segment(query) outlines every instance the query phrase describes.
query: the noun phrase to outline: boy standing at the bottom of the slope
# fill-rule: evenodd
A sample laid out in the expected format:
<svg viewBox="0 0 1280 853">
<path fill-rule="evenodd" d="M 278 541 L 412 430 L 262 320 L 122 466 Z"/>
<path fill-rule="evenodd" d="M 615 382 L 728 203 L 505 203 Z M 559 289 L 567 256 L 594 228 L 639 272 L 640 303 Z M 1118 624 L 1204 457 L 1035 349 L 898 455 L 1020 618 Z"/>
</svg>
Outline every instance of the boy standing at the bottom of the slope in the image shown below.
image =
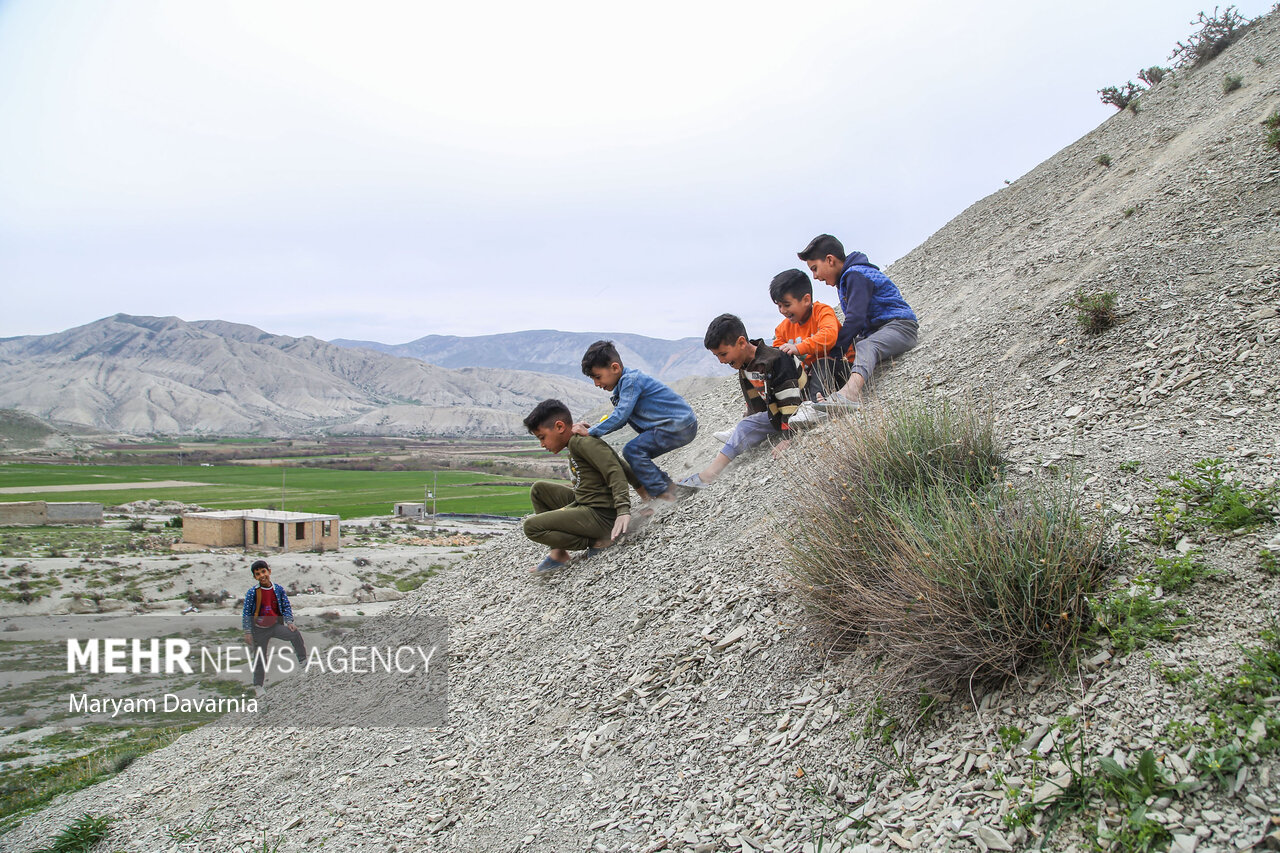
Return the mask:
<svg viewBox="0 0 1280 853">
<path fill-rule="evenodd" d="M 291 605 L 283 586 L 271 583 L 271 571 L 266 560 L 257 560 L 251 566 L 251 571 L 257 583 L 246 592 L 242 614 L 242 625 L 245 643 L 253 648 L 255 664 L 254 669 L 254 687 L 260 691 L 264 687 L 266 662 L 268 658 L 268 646 L 272 638 L 291 642 L 299 664 L 306 660 L 306 648 L 301 634 L 295 625 Z"/>
</svg>

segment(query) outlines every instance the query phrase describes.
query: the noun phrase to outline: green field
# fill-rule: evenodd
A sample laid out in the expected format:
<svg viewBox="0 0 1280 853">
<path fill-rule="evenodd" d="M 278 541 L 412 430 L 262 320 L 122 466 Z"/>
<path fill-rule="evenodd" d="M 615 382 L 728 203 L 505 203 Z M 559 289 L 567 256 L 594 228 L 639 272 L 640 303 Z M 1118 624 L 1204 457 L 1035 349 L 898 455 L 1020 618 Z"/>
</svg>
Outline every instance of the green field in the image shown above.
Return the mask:
<svg viewBox="0 0 1280 853">
<path fill-rule="evenodd" d="M 340 471 L 300 467 L 224 465 L 217 466 L 137 465 L 121 466 L 0 464 L 0 488 L 126 484 L 171 480 L 197 482 L 207 485 L 191 486 L 0 493 L 0 501 L 92 501 L 108 506 L 151 498 L 197 504 L 213 509 L 275 508 L 296 511 L 336 514 L 344 518 L 390 514 L 395 502 L 423 501 L 424 490 L 432 485 L 432 472 L 415 471 Z M 442 471 L 438 473 L 437 511 L 441 512 L 482 513 L 518 516 L 531 512 L 527 480 L 476 472 Z M 282 473 L 285 486 L 282 499 Z"/>
</svg>

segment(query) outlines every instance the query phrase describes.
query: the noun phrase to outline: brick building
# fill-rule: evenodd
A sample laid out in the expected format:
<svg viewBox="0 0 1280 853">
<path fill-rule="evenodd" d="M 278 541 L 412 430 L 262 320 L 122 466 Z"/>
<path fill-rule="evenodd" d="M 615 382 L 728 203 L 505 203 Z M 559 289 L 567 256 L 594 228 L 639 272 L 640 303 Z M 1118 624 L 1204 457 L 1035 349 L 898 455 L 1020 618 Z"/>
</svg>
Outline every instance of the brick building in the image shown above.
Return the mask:
<svg viewBox="0 0 1280 853">
<path fill-rule="evenodd" d="M 214 547 L 241 547 L 247 550 L 283 551 L 336 550 L 340 544 L 340 516 L 334 515 L 252 509 L 188 513 L 183 515 L 183 542 Z"/>
</svg>

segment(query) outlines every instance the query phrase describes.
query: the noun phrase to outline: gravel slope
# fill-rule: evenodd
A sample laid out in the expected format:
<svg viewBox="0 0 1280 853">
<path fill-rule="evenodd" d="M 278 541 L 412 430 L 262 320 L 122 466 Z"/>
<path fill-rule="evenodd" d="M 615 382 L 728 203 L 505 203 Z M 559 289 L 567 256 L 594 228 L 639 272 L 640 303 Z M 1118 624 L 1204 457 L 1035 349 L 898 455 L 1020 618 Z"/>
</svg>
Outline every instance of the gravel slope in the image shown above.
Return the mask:
<svg viewBox="0 0 1280 853">
<path fill-rule="evenodd" d="M 824 849 L 1024 849 L 1036 836 L 1001 823 L 1012 804 L 995 779 L 1022 780 L 1031 746 L 1048 756 L 1039 772 L 1062 775 L 1062 715 L 1090 723 L 1090 753 L 1124 759 L 1153 744 L 1175 778 L 1189 779 L 1188 756 L 1156 743 L 1169 720 L 1202 715 L 1188 687 L 1162 682 L 1153 664 L 1200 663 L 1210 680 L 1227 676 L 1278 608 L 1277 581 L 1259 571 L 1256 553 L 1277 531 L 1197 543 L 1220 576 L 1183 597 L 1194 620 L 1180 639 L 1118 660 L 1103 652 L 1069 682 L 1040 677 L 989 694 L 958 697 L 902 745 L 904 760 L 864 733 L 867 660 L 829 658 L 780 578 L 777 535 L 786 522 L 785 470 L 761 454 L 735 465 L 717 487 L 661 515 L 617 550 L 540 584 L 524 575 L 539 551 L 513 533 L 386 614 L 388 624 L 432 613 L 451 623 L 450 724 L 440 729 L 308 730 L 263 734 L 277 760 L 264 768 L 259 742 L 207 728 L 138 761 L 116 779 L 66 798 L 0 840 L 7 849 L 27 850 L 85 811 L 117 813 L 112 850 L 183 850 L 170 833 L 200 824 L 199 849 L 250 849 L 266 835 L 281 849 L 391 850 L 799 850 L 824 839 Z M 990 401 L 1020 477 L 1041 476 L 1051 465 L 1071 462 L 1106 521 L 1142 533 L 1163 475 L 1207 456 L 1222 456 L 1253 484 L 1276 480 L 1280 261 L 1280 154 L 1264 148 L 1259 120 L 1280 105 L 1280 19 L 1275 14 L 1206 68 L 1167 79 L 1143 98 L 1140 113 L 1120 113 L 1007 188 L 972 206 L 889 271 L 922 315 L 922 346 L 884 375 L 881 397 L 932 390 Z M 1152 810 L 1178 836 L 1178 850 L 1238 850 L 1261 840 L 1280 803 L 1280 767 L 1273 760 L 1250 768 L 1234 792 L 1209 787 Z M 692 469 L 716 450 L 710 433 L 733 422 L 740 405 L 730 380 L 696 399 L 703 435 L 672 461 L 673 474 Z M 1077 288 L 1116 291 L 1123 323 L 1095 339 L 1083 336 L 1063 302 Z M 998 729 L 1013 724 L 1028 732 L 1021 754 L 1002 748 Z M 1222 77 L 1242 73 L 1245 88 L 1224 96 Z M 1066 828 L 1049 845 L 1064 850 L 1074 838 Z M 793 450 L 803 460 L 811 435 Z"/>
</svg>

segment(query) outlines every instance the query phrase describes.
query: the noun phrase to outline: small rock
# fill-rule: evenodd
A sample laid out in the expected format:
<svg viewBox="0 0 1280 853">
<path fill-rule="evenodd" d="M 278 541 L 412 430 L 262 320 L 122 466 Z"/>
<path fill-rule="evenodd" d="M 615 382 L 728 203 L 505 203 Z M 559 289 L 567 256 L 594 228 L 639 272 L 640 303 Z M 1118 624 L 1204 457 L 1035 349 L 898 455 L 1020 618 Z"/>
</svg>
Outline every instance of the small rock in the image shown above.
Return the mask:
<svg viewBox="0 0 1280 853">
<path fill-rule="evenodd" d="M 975 831 L 976 836 L 991 850 L 1006 851 L 1012 851 L 1013 848 L 1005 838 L 1003 834 L 993 828 L 983 825 L 979 825 Z"/>
</svg>

